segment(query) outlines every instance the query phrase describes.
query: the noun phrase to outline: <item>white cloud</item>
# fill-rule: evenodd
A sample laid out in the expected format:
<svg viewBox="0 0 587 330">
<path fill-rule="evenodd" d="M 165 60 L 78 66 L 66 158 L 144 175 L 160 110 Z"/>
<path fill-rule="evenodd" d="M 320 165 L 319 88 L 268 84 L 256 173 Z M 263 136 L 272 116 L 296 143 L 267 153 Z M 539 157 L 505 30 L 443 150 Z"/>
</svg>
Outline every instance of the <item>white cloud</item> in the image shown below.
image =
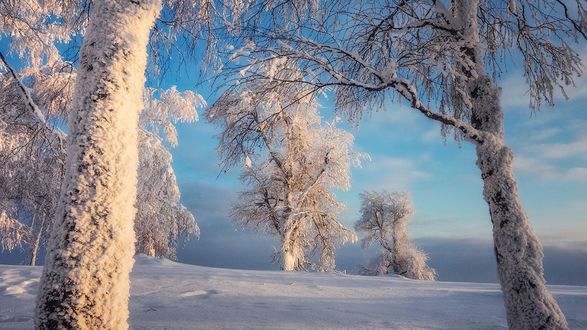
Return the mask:
<svg viewBox="0 0 587 330">
<path fill-rule="evenodd" d="M 437 125 L 434 125 L 434 126 L 426 131 L 421 137 L 422 141 L 425 142 L 443 141 L 441 136 L 440 129 Z"/>
<path fill-rule="evenodd" d="M 426 122 L 425 117 L 418 113 L 410 107 L 406 105 L 390 104 L 386 102 L 387 108 L 380 110 L 366 113 L 363 118 L 358 130 L 360 135 L 384 136 L 388 137 L 393 136 L 403 136 L 406 130 L 410 130 L 415 132 L 419 132 L 423 130 L 422 125 Z"/>
<path fill-rule="evenodd" d="M 535 142 L 542 142 L 556 136 L 557 135 L 561 132 L 560 128 L 553 127 L 551 128 L 546 128 L 541 130 L 537 132 L 533 132 L 533 134 L 529 136 L 530 141 Z"/>
<path fill-rule="evenodd" d="M 586 124 L 581 119 L 573 120 L 553 120 L 549 123 L 540 121 L 524 127 L 526 133 L 515 137 L 513 147 L 517 155 L 515 165 L 516 170 L 520 173 L 529 174 L 543 181 L 587 182 L 587 134 L 581 133 L 571 138 L 569 132 L 582 132 L 583 128 L 574 125 Z"/>
<path fill-rule="evenodd" d="M 502 82 L 499 84 L 502 89 L 501 104 L 506 111 L 515 108 L 519 108 L 528 109 L 530 100 L 528 91 L 529 89 L 525 81 L 522 76 L 512 74 Z"/>
<path fill-rule="evenodd" d="M 564 181 L 587 182 L 587 167 L 571 167 L 566 169 L 562 168 L 558 168 L 538 158 L 530 158 L 522 156 L 523 157 L 517 157 L 515 163 L 515 169 L 520 172 L 537 176 L 540 179 L 546 181 Z"/>
<path fill-rule="evenodd" d="M 541 158 L 550 159 L 564 159 L 568 158 L 577 157 L 583 158 L 587 157 L 587 136 L 581 136 L 575 141 L 568 143 L 549 143 L 539 144 L 531 147 L 533 153 L 540 154 Z"/>
<path fill-rule="evenodd" d="M 585 240 L 584 234 L 587 230 L 587 225 L 583 224 L 567 225 L 564 229 L 556 228 L 548 228 L 548 232 L 544 231 L 539 234 L 542 244 L 546 246 L 554 246 L 563 249 L 578 250 L 587 253 L 587 243 Z"/>
<path fill-rule="evenodd" d="M 430 178 L 430 174 L 420 170 L 417 167 L 417 162 L 411 159 L 401 158 L 396 158 L 385 156 L 372 155 L 372 162 L 365 163 L 363 167 L 364 171 L 368 174 L 368 178 L 361 182 L 362 189 L 371 189 L 378 190 L 382 189 L 393 190 L 408 190 L 412 183 Z"/>
</svg>

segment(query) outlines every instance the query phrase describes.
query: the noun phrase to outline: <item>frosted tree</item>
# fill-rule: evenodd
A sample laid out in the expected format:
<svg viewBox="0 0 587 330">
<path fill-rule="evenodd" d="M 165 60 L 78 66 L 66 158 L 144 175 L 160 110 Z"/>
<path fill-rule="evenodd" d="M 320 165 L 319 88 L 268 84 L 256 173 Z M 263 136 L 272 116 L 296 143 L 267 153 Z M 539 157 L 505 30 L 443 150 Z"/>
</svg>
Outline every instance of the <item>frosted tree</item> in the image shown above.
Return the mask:
<svg viewBox="0 0 587 330">
<path fill-rule="evenodd" d="M 315 99 L 304 90 L 303 86 L 289 94 L 282 94 L 278 84 L 267 82 L 267 84 L 241 89 L 236 85 L 219 99 L 207 112 L 207 118 L 223 127 L 218 150 L 225 169 L 242 162 L 245 166 L 240 179 L 249 187 L 240 194 L 238 201 L 231 212 L 236 223 L 246 227 L 254 227 L 279 238 L 281 242 L 279 255 L 284 271 L 305 270 L 309 267 L 322 271 L 329 271 L 335 269 L 335 250 L 338 245 L 355 240 L 355 234 L 339 222 L 338 217 L 344 206 L 334 196 L 332 189 L 349 189 L 349 168 L 359 155 L 352 152 L 353 135 L 335 127 L 335 123 L 322 124 Z M 273 75 L 278 80 L 288 76 L 295 76 L 301 74 L 293 68 L 287 66 L 281 61 L 267 61 L 261 69 Z M 314 251 L 319 252 L 319 264 L 314 264 L 308 256 Z"/>
<path fill-rule="evenodd" d="M 370 265 L 362 267 L 361 273 L 367 275 L 384 275 L 391 272 L 411 279 L 428 280 L 434 280 L 436 276 L 435 270 L 427 266 L 427 256 L 410 241 L 408 234 L 408 224 L 413 211 L 409 197 L 406 193 L 390 193 L 384 190 L 380 192 L 372 191 L 365 191 L 360 194 L 361 202 L 361 218 L 355 225 L 355 230 L 365 235 L 361 242 L 363 248 L 367 248 L 375 243 L 381 247 L 381 253 L 376 257 L 375 262 Z"/>
<path fill-rule="evenodd" d="M 165 141 L 173 147 L 178 143 L 177 135 L 174 124 L 178 122 L 191 122 L 197 120 L 196 107 L 204 106 L 205 102 L 200 95 L 190 91 L 179 92 L 173 87 L 168 90 L 160 90 L 148 88 L 144 96 L 144 108 L 140 115 L 139 146 L 138 192 L 137 199 L 137 213 L 135 223 L 135 232 L 137 240 L 137 252 L 142 253 L 155 257 L 164 257 L 175 259 L 178 242 L 183 238 L 188 238 L 192 236 L 199 236 L 199 229 L 193 215 L 180 201 L 180 192 L 172 166 L 172 157 L 165 145 Z"/>
<path fill-rule="evenodd" d="M 477 150 L 477 160 L 484 186 L 483 196 L 489 206 L 499 278 L 503 290 L 508 322 L 510 328 L 567 328 L 567 323 L 558 305 L 546 288 L 543 273 L 542 248 L 519 199 L 517 184 L 513 174 L 513 153 L 504 140 L 503 110 L 500 106 L 500 91 L 495 79 L 502 74 L 506 63 L 519 60 L 528 84 L 531 108 L 538 109 L 541 103 L 554 104 L 554 91 L 573 84 L 573 78 L 583 70 L 577 50 L 577 44 L 587 39 L 587 11 L 582 1 L 546 1 L 518 0 L 502 1 L 469 0 L 435 1 L 431 0 L 401 1 L 380 2 L 337 1 L 317 9 L 318 13 L 309 17 L 300 17 L 295 27 L 283 28 L 277 19 L 268 18 L 262 29 L 243 21 L 243 40 L 255 40 L 255 47 L 240 56 L 240 61 L 225 70 L 236 73 L 269 59 L 286 59 L 306 74 L 302 79 L 281 79 L 282 85 L 304 83 L 316 92 L 333 90 L 335 109 L 358 121 L 365 110 L 380 106 L 388 99 L 409 104 L 412 110 L 441 123 L 443 136 L 453 132 L 457 140 L 473 143 Z M 248 70 L 238 80 L 242 84 L 275 79 L 257 70 Z"/>
<path fill-rule="evenodd" d="M 28 231 L 27 239 L 22 246 L 31 253 L 30 264 L 35 265 L 40 246 L 44 243 L 55 213 L 59 192 L 65 155 L 64 134 L 50 123 L 56 116 L 40 109 L 56 110 L 52 106 L 56 102 L 51 94 L 57 88 L 62 88 L 58 76 L 48 84 L 40 81 L 41 74 L 47 74 L 44 70 L 34 75 L 18 75 L 0 51 L 0 75 L 2 79 L 0 85 L 0 157 L 3 161 L 0 167 L 0 212 L 4 212 L 11 220 L 16 221 Z M 43 92 L 38 96 L 32 93 L 20 77 L 24 76 Z"/>
<path fill-rule="evenodd" d="M 224 4 L 194 0 L 152 0 L 46 1 L 25 0 L 1 3 L 0 35 L 5 36 L 10 50 L 35 72 L 45 66 L 50 66 L 59 56 L 58 45 L 72 46 L 79 40 L 83 40 L 69 122 L 67 157 L 62 192 L 53 227 L 37 308 L 37 328 L 72 327 L 109 328 L 127 326 L 128 273 L 132 264 L 132 230 L 137 163 L 137 124 L 145 72 L 147 51 L 152 57 L 151 73 L 159 74 L 176 51 L 184 49 L 194 56 L 198 38 L 204 34 L 209 50 L 218 42 L 214 35 L 216 18 L 220 24 L 230 23 L 250 6 L 245 1 L 229 1 Z M 297 0 L 294 7 L 280 2 L 267 2 L 263 10 L 291 8 L 298 10 L 307 5 Z M 204 62 L 210 62 L 215 56 L 215 51 L 205 52 Z"/>
</svg>

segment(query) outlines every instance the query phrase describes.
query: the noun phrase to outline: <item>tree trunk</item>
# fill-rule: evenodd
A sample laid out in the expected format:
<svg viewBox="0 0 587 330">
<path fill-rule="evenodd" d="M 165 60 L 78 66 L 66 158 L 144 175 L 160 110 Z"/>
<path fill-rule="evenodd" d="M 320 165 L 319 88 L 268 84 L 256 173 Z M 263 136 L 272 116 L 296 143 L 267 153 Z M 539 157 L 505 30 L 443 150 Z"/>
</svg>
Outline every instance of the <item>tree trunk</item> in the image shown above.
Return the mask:
<svg viewBox="0 0 587 330">
<path fill-rule="evenodd" d="M 499 277 L 505 301 L 509 329 L 568 329 L 566 320 L 556 301 L 546 288 L 543 273 L 543 254 L 541 245 L 530 224 L 519 198 L 517 185 L 513 172 L 514 152 L 504 143 L 503 124 L 503 112 L 499 104 L 500 92 L 489 76 L 482 76 L 473 83 L 470 91 L 473 101 L 472 125 L 483 132 L 489 133 L 482 144 L 477 144 L 477 165 L 480 169 L 484 185 L 483 195 L 488 204 L 493 228 L 494 246 Z"/>
<path fill-rule="evenodd" d="M 283 264 L 282 266 L 284 271 L 291 271 L 300 270 L 303 266 L 303 259 L 304 255 L 302 249 L 297 241 L 296 230 L 295 226 L 294 228 L 287 230 L 284 236 L 282 244 L 282 258 Z"/>
<path fill-rule="evenodd" d="M 285 247 L 283 253 L 283 270 L 286 271 L 292 271 L 296 270 L 296 259 L 294 255 L 293 249 L 290 247 Z"/>
<path fill-rule="evenodd" d="M 394 274 L 401 275 L 401 271 L 398 266 L 399 264 L 398 260 L 399 258 L 398 240 L 397 237 L 397 223 L 394 218 L 392 225 L 392 234 L 391 249 L 388 247 L 385 248 L 391 253 L 391 267 Z"/>
<path fill-rule="evenodd" d="M 142 105 L 142 93 L 145 81 L 146 47 L 150 30 L 161 7 L 161 0 L 95 0 L 82 48 L 73 102 L 73 112 L 69 119 L 70 130 L 64 181 L 54 228 L 51 236 L 36 309 L 36 327 L 42 329 L 123 329 L 128 327 L 129 273 L 133 265 L 134 245 L 133 221 L 135 214 L 137 155 L 137 131 L 138 115 Z"/>
<path fill-rule="evenodd" d="M 45 221 L 45 217 L 43 217 L 43 219 L 33 245 L 31 249 L 31 260 L 30 264 L 31 266 L 35 266 L 40 245 L 40 243 L 42 235 L 44 228 Z"/>
</svg>

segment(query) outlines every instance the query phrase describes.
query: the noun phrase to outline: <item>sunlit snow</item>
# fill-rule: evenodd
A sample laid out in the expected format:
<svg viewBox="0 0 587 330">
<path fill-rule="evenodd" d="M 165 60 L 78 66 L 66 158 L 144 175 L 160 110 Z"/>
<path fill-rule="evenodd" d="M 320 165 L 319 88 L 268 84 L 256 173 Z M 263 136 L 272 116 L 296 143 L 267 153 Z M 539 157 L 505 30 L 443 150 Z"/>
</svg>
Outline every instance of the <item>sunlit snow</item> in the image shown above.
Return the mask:
<svg viewBox="0 0 587 330">
<path fill-rule="evenodd" d="M 165 260 L 138 256 L 131 276 L 130 327 L 136 329 L 306 329 L 383 328 L 406 329 L 438 328 L 449 329 L 495 329 L 506 328 L 505 312 L 501 292 L 497 284 L 417 281 L 396 277 L 372 277 L 330 273 L 289 273 L 274 271 L 233 270 L 186 265 Z M 17 266 L 0 266 L 0 329 L 29 329 L 33 327 L 33 308 L 41 267 Z M 587 329 L 587 287 L 573 286 L 549 286 L 566 315 L 572 329 Z"/>
</svg>

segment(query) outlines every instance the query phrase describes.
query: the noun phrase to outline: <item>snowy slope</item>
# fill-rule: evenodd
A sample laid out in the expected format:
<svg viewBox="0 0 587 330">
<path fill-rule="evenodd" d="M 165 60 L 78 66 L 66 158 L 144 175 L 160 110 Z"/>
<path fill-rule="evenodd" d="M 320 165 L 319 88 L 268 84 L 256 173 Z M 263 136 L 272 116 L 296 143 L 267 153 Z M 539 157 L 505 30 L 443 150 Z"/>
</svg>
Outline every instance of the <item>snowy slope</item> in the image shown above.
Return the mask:
<svg viewBox="0 0 587 330">
<path fill-rule="evenodd" d="M 130 326 L 137 329 L 229 329 L 244 328 L 248 329 L 279 328 L 287 329 L 314 328 L 390 328 L 409 329 L 432 328 L 457 329 L 488 329 L 505 328 L 505 313 L 499 288 L 496 284 L 426 282 L 390 277 L 382 278 L 337 274 L 297 273 L 221 269 L 193 266 L 139 256 L 132 274 L 131 315 Z M 0 266 L 0 329 L 32 329 L 32 313 L 41 267 Z M 566 315 L 572 329 L 587 329 L 587 287 L 573 286 L 550 286 Z"/>
</svg>

